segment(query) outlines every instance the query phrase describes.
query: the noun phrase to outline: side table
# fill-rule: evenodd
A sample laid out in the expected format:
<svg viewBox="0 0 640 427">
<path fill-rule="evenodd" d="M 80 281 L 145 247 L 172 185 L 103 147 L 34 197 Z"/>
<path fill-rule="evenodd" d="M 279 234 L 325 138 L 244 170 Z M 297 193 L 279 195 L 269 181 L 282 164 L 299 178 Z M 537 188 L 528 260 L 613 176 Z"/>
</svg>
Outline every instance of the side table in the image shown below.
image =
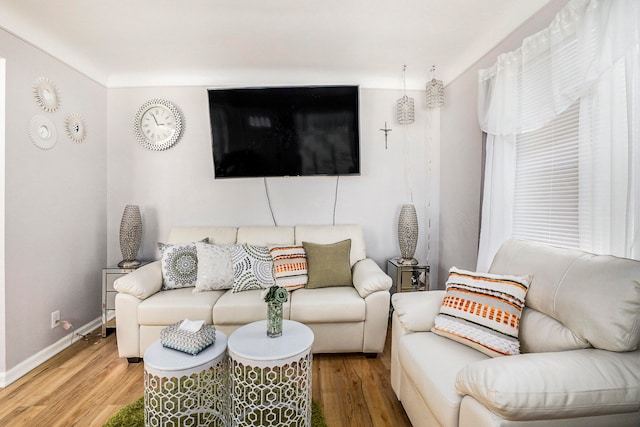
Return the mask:
<svg viewBox="0 0 640 427">
<path fill-rule="evenodd" d="M 227 344 L 230 363 L 231 397 L 231 426 L 250 426 L 267 425 L 271 427 L 311 426 L 312 346 L 314 339 L 313 331 L 305 325 L 296 321 L 284 320 L 282 336 L 273 339 L 266 335 L 268 323 L 264 320 L 245 325 L 232 333 Z"/>
<path fill-rule="evenodd" d="M 144 353 L 144 382 L 145 388 L 144 397 L 145 405 L 144 410 L 145 426 L 205 426 L 225 427 L 229 425 L 228 418 L 229 398 L 228 387 L 227 336 L 217 330 L 215 343 L 196 355 L 192 355 L 164 347 L 158 339 Z"/>
<path fill-rule="evenodd" d="M 109 329 L 115 329 L 115 296 L 117 293 L 113 286 L 115 280 L 127 274 L 144 265 L 150 263 L 147 261 L 141 263 L 139 266 L 130 268 L 122 268 L 117 266 L 104 268 L 102 270 L 102 338 L 106 337 Z"/>
<path fill-rule="evenodd" d="M 387 273 L 393 280 L 392 291 L 399 292 L 418 291 L 429 290 L 429 277 L 430 267 L 427 265 L 408 265 L 400 264 L 398 258 L 388 260 L 387 265 Z"/>
</svg>

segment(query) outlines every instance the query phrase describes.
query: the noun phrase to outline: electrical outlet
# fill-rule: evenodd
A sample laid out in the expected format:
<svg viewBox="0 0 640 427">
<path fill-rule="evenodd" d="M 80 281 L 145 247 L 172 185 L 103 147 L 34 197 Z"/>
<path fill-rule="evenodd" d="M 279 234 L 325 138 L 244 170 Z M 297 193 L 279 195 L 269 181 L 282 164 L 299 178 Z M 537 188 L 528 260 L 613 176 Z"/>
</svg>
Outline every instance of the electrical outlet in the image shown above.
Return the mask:
<svg viewBox="0 0 640 427">
<path fill-rule="evenodd" d="M 51 329 L 55 328 L 55 327 L 59 326 L 60 322 L 60 310 L 57 310 L 51 313 Z"/>
</svg>

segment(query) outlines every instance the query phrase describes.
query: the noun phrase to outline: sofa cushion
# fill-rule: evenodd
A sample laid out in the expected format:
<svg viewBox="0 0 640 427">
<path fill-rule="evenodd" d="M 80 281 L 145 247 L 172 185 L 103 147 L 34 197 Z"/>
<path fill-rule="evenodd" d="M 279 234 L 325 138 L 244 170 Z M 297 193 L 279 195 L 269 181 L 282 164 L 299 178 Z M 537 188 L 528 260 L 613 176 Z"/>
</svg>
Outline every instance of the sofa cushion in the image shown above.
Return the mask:
<svg viewBox="0 0 640 427">
<path fill-rule="evenodd" d="M 209 243 L 221 245 L 236 243 L 237 229 L 236 227 L 218 227 L 196 226 L 179 226 L 171 228 L 167 242 L 172 244 L 183 243 L 187 243 L 197 241 L 207 237 Z"/>
<path fill-rule="evenodd" d="M 399 342 L 399 362 L 402 368 L 407 374 L 424 401 L 428 404 L 430 410 L 442 426 L 453 426 L 458 425 L 458 414 L 462 396 L 457 393 L 455 386 L 455 379 L 460 370 L 471 363 L 487 359 L 488 356 L 471 348 L 430 332 L 419 332 L 403 336 Z"/>
<path fill-rule="evenodd" d="M 614 351 L 629 351 L 637 348 L 640 341 L 640 261 L 626 259 L 603 255 L 594 255 L 582 251 L 543 245 L 515 239 L 511 239 L 503 243 L 494 258 L 490 271 L 494 273 L 525 274 L 532 274 L 533 278 L 527 296 L 526 305 L 557 320 L 570 329 L 581 339 L 587 341 L 594 347 Z"/>
<path fill-rule="evenodd" d="M 291 293 L 290 297 L 291 305 L 291 320 L 295 320 L 303 323 L 324 323 L 357 322 L 364 321 L 366 316 L 366 305 L 364 300 L 353 287 L 328 287 L 330 288 L 310 289 L 299 289 Z"/>
<path fill-rule="evenodd" d="M 585 254 L 573 263 L 557 292 L 555 299 L 555 309 L 559 320 L 578 335 L 588 341 L 593 347 L 606 350 L 626 352 L 637 349 L 640 342 L 640 261 L 607 256 L 600 256 Z"/>
<path fill-rule="evenodd" d="M 295 244 L 302 244 L 303 241 L 322 244 L 327 244 L 349 239 L 351 240 L 350 259 L 350 265 L 353 266 L 356 262 L 366 258 L 365 242 L 362 227 L 359 225 L 299 225 L 295 227 Z M 281 242 L 272 242 L 276 244 Z"/>
<path fill-rule="evenodd" d="M 273 274 L 273 262 L 267 246 L 256 246 L 245 244 L 228 245 L 232 257 L 234 274 L 233 292 L 240 292 L 248 290 L 268 288 L 276 283 Z"/>
<path fill-rule="evenodd" d="M 183 288 L 158 292 L 140 303 L 138 309 L 138 323 L 141 325 L 170 325 L 186 318 L 193 320 L 204 320 L 206 324 L 212 324 L 212 314 L 213 306 L 224 293 L 226 291 L 213 291 L 194 293 L 192 288 Z"/>
<path fill-rule="evenodd" d="M 317 288 L 339 286 L 352 286 L 351 267 L 349 262 L 349 258 L 351 239 L 341 241 L 328 244 L 319 244 L 308 242 L 301 242 L 307 255 L 308 271 L 308 277 L 307 288 Z"/>
<path fill-rule="evenodd" d="M 304 287 L 308 281 L 308 266 L 306 253 L 302 245 L 268 245 L 269 251 L 273 260 L 275 284 L 290 291 Z"/>
<path fill-rule="evenodd" d="M 238 293 L 228 291 L 217 301 L 213 310 L 213 321 L 215 325 L 235 325 L 246 324 L 267 318 L 267 304 L 264 300 L 262 294 L 265 290 L 250 290 Z M 290 302 L 283 303 L 283 318 L 289 319 L 289 306 Z"/>
<path fill-rule="evenodd" d="M 435 326 L 431 329 L 435 333 L 454 340 L 483 352 L 491 356 L 512 355 L 521 353 L 518 337 L 520 318 L 530 280 L 529 276 L 517 276 L 470 272 L 452 267 L 446 285 L 447 289 L 438 315 L 435 320 Z"/>
<path fill-rule="evenodd" d="M 234 273 L 232 259 L 229 249 L 223 246 L 214 245 L 200 242 L 195 243 L 198 261 L 197 276 L 194 292 L 200 292 L 210 290 L 222 290 L 231 288 L 234 280 Z"/>
<path fill-rule="evenodd" d="M 555 319 L 526 306 L 522 313 L 519 336 L 521 347 L 521 353 L 531 353 L 565 351 L 588 348 L 590 345 L 587 341 L 582 339 Z"/>
<path fill-rule="evenodd" d="M 640 407 L 640 351 L 620 353 L 594 349 L 583 349 L 564 352 L 525 354 L 507 358 L 492 359 L 469 364 L 461 370 L 456 379 L 456 388 L 461 395 L 470 395 L 496 414 L 509 420 L 539 420 L 602 415 L 638 411 Z"/>
<path fill-rule="evenodd" d="M 163 278 L 162 290 L 183 288 L 195 286 L 197 278 L 197 271 L 198 261 L 195 243 L 177 244 L 166 244 L 158 242 L 158 247 L 162 254 L 161 258 Z M 208 242 L 208 238 L 204 238 L 203 242 Z"/>
<path fill-rule="evenodd" d="M 238 228 L 237 241 L 236 243 L 242 243 L 257 246 L 266 246 L 270 244 L 294 244 L 294 228 L 285 226 L 246 226 Z"/>
</svg>

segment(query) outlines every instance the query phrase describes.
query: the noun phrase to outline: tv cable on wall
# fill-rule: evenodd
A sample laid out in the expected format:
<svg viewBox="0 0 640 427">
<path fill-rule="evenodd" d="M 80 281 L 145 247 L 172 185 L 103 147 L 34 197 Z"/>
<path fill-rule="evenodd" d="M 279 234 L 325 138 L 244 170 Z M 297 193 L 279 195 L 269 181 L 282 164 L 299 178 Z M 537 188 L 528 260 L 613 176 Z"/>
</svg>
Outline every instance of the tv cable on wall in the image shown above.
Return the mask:
<svg viewBox="0 0 640 427">
<path fill-rule="evenodd" d="M 274 226 L 278 225 L 275 217 L 271 201 L 266 177 L 263 178 L 265 192 L 266 196 L 268 205 Z M 339 181 L 340 175 L 336 176 L 336 181 L 334 197 L 333 213 L 332 217 L 333 223 L 332 225 L 336 225 L 336 212 L 338 200 L 338 193 Z"/>
</svg>

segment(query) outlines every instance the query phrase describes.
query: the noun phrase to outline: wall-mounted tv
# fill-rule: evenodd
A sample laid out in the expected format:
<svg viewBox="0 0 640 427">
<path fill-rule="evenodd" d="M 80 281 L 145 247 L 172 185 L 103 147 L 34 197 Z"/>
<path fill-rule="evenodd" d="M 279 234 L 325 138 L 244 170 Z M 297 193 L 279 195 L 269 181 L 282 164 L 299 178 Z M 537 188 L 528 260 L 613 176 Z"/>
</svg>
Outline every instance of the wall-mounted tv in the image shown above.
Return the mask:
<svg viewBox="0 0 640 427">
<path fill-rule="evenodd" d="M 209 89 L 208 94 L 215 178 L 266 177 L 326 175 L 356 175 L 360 173 L 359 129 L 359 92 L 357 86 L 305 86 L 301 87 L 269 87 L 253 88 Z"/>
</svg>

